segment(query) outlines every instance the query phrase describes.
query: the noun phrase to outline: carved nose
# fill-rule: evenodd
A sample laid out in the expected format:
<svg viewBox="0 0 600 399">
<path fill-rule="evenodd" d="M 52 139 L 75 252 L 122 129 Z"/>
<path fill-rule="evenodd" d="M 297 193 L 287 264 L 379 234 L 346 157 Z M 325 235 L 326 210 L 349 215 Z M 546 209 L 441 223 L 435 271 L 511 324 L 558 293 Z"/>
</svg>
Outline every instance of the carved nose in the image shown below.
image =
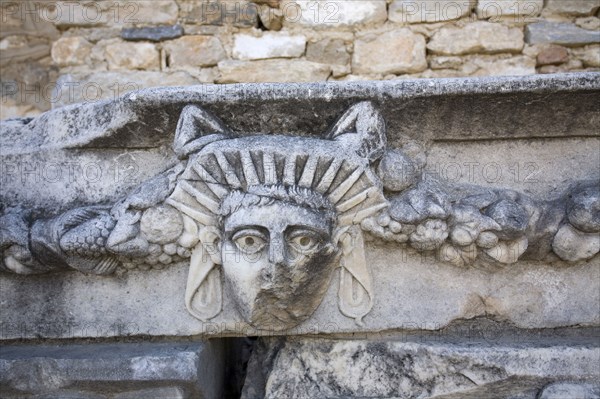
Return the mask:
<svg viewBox="0 0 600 399">
<path fill-rule="evenodd" d="M 279 264 L 284 262 L 285 258 L 285 247 L 281 239 L 271 240 L 269 247 L 269 259 L 268 259 L 271 264 Z"/>
</svg>

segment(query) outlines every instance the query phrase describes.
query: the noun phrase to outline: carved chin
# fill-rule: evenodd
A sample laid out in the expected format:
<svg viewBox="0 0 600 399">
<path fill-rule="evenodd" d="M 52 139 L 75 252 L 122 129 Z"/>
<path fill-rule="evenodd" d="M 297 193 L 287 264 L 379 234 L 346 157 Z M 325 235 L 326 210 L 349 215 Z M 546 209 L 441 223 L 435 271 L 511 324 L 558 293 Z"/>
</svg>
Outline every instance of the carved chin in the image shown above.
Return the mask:
<svg viewBox="0 0 600 399">
<path fill-rule="evenodd" d="M 255 327 L 262 330 L 279 331 L 293 328 L 309 318 L 316 309 L 320 303 L 327 287 L 321 292 L 306 296 L 301 304 L 294 303 L 295 299 L 292 297 L 282 297 L 282 293 L 274 289 L 264 290 L 258 293 L 253 308 L 248 315 L 248 322 Z"/>
<path fill-rule="evenodd" d="M 254 327 L 262 330 L 275 331 L 280 331 L 294 328 L 309 318 L 314 312 L 321 302 L 327 290 L 327 285 L 324 284 L 318 292 L 305 293 L 303 300 L 299 303 L 294 295 L 293 297 L 282 298 L 281 292 L 274 290 L 267 290 L 261 291 L 257 296 L 253 308 L 247 313 L 247 321 Z"/>
<path fill-rule="evenodd" d="M 286 330 L 295 327 L 309 318 L 319 306 L 327 291 L 336 262 L 336 254 L 326 254 L 318 257 L 304 267 L 302 271 L 297 270 L 291 273 L 282 273 L 274 276 L 268 282 L 264 281 L 259 291 L 254 295 L 253 299 L 241 304 L 238 297 L 238 308 L 246 321 L 254 327 L 261 330 L 276 331 Z"/>
</svg>

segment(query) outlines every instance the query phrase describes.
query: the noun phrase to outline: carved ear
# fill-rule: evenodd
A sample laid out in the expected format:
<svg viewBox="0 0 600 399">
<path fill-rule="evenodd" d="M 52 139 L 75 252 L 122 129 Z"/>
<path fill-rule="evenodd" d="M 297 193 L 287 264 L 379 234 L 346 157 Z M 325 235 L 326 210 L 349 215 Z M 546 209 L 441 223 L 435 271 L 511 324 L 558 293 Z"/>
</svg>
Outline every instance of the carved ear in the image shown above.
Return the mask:
<svg viewBox="0 0 600 399">
<path fill-rule="evenodd" d="M 188 311 L 195 317 L 203 321 L 207 321 L 220 313 L 222 306 L 222 291 L 221 274 L 218 266 L 221 262 L 220 251 L 220 237 L 216 228 L 212 227 L 206 227 L 200 233 L 200 240 L 192 252 L 188 277 L 185 295 L 185 301 Z"/>
<path fill-rule="evenodd" d="M 224 125 L 222 121 L 207 111 L 195 105 L 188 105 L 182 110 L 177 126 L 173 148 L 176 154 L 180 159 L 184 159 L 190 154 L 199 150 L 206 145 L 214 141 L 220 140 L 231 136 L 231 131 Z"/>
<path fill-rule="evenodd" d="M 359 156 L 369 159 L 370 163 L 380 158 L 385 151 L 387 141 L 386 136 L 386 128 L 384 119 L 371 102 L 361 102 L 349 108 L 330 129 L 327 134 L 326 138 L 343 141 L 353 148 Z"/>
<path fill-rule="evenodd" d="M 373 305 L 373 293 L 371 277 L 366 261 L 364 250 L 364 243 L 361 229 L 357 226 L 352 226 L 340 235 L 340 245 L 343 254 L 341 259 L 340 280 L 340 284 L 338 294 L 338 302 L 340 310 L 346 317 L 354 318 L 357 325 L 362 325 L 362 318 L 369 313 Z"/>
</svg>

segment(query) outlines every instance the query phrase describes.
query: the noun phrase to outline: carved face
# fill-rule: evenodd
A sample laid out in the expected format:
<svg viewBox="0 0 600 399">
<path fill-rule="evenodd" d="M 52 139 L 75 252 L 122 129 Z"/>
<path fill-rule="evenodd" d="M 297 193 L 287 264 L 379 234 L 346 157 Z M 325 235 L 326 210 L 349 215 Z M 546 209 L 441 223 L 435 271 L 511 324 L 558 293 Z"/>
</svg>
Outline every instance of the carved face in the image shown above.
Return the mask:
<svg viewBox="0 0 600 399">
<path fill-rule="evenodd" d="M 243 207 L 235 211 L 223 221 L 222 243 L 221 254 L 227 289 L 239 311 L 249 323 L 261 329 L 278 330 L 290 328 L 307 319 L 319 305 L 328 287 L 333 270 L 337 263 L 337 252 L 332 241 L 332 224 L 324 214 L 309 208 L 275 200 L 272 204 Z"/>
</svg>

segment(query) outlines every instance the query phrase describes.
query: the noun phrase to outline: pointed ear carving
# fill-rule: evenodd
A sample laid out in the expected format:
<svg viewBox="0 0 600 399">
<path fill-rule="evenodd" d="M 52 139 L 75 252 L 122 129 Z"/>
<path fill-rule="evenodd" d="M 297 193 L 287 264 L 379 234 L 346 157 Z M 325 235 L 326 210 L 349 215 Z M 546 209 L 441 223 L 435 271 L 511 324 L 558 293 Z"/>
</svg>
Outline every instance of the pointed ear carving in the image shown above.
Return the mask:
<svg viewBox="0 0 600 399">
<path fill-rule="evenodd" d="M 340 284 L 338 294 L 338 303 L 341 313 L 348 317 L 353 318 L 358 325 L 363 325 L 362 318 L 369 313 L 373 305 L 373 292 L 371 276 L 366 260 L 364 250 L 364 243 L 360 227 L 356 226 L 352 226 L 348 229 L 340 234 L 339 241 L 342 251 L 342 255 L 340 273 Z"/>
<path fill-rule="evenodd" d="M 231 131 L 226 127 L 222 121 L 207 111 L 195 105 L 188 105 L 182 111 L 177 125 L 173 148 L 177 156 L 181 159 L 187 158 L 188 155 L 199 150 L 211 142 L 224 139 L 232 136 Z"/>
<path fill-rule="evenodd" d="M 358 155 L 367 159 L 371 162 L 376 160 L 382 156 L 385 151 L 387 141 L 385 121 L 379 112 L 371 102 L 365 101 L 354 105 L 348 109 L 330 129 L 325 138 L 343 141 L 352 146 Z"/>
<path fill-rule="evenodd" d="M 216 228 L 212 227 L 206 227 L 199 234 L 200 240 L 192 252 L 188 277 L 185 295 L 185 301 L 188 311 L 195 317 L 203 321 L 207 321 L 220 313 L 222 308 L 222 291 L 221 272 L 219 268 L 220 260 L 220 246 L 219 242 L 220 238 Z"/>
</svg>

